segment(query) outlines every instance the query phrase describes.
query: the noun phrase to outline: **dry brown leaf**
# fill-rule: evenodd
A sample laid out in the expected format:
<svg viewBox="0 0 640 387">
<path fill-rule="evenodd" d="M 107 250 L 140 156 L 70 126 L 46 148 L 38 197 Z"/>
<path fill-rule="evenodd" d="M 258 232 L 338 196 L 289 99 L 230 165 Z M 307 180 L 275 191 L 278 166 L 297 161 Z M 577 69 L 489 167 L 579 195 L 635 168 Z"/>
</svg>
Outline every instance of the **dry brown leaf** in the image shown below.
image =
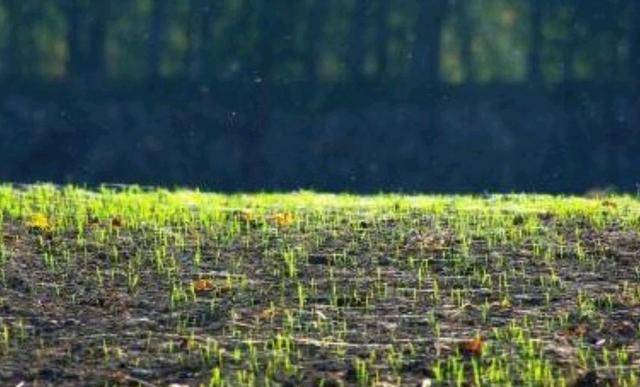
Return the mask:
<svg viewBox="0 0 640 387">
<path fill-rule="evenodd" d="M 588 328 L 587 324 L 582 323 L 569 327 L 567 331 L 567 335 L 571 337 L 571 336 L 576 337 L 584 337 L 588 330 Z"/>
<path fill-rule="evenodd" d="M 276 213 L 272 218 L 275 224 L 279 227 L 287 227 L 291 225 L 295 220 L 293 213 L 289 212 L 282 212 L 280 213 Z"/>
<path fill-rule="evenodd" d="M 210 279 L 197 279 L 199 280 L 194 281 L 193 285 L 195 292 L 199 293 L 211 291 L 215 288 L 214 282 Z"/>
<path fill-rule="evenodd" d="M 463 354 L 470 356 L 481 356 L 485 345 L 485 343 L 480 337 L 476 337 L 476 338 L 462 342 L 461 347 Z"/>
<path fill-rule="evenodd" d="M 239 220 L 246 222 L 253 222 L 257 220 L 257 218 L 255 214 L 252 210 L 246 209 L 245 209 L 238 211 L 234 212 L 235 217 Z"/>
<path fill-rule="evenodd" d="M 124 226 L 124 222 L 122 218 L 120 216 L 116 216 L 111 219 L 111 223 L 112 227 L 117 228 L 123 227 Z"/>
<path fill-rule="evenodd" d="M 266 308 L 259 313 L 258 318 L 262 320 L 267 320 L 271 319 L 276 316 L 277 312 L 275 308 Z"/>
</svg>

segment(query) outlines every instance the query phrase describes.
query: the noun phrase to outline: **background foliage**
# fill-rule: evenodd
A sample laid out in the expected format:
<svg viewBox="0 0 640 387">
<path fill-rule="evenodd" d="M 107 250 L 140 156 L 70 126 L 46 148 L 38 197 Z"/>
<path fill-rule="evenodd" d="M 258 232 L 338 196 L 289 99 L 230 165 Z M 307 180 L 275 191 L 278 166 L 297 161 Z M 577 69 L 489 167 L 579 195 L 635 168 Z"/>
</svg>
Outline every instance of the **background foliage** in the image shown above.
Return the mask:
<svg viewBox="0 0 640 387">
<path fill-rule="evenodd" d="M 625 190 L 635 189 L 640 161 L 640 2 L 631 0 L 268 0 L 48 0 L 1 0 L 0 15 L 0 179 L 19 181 L 129 182 L 190 185 L 216 189 L 293 189 L 298 187 L 365 191 L 406 189 L 427 191 L 540 190 L 574 192 L 609 184 Z"/>
</svg>

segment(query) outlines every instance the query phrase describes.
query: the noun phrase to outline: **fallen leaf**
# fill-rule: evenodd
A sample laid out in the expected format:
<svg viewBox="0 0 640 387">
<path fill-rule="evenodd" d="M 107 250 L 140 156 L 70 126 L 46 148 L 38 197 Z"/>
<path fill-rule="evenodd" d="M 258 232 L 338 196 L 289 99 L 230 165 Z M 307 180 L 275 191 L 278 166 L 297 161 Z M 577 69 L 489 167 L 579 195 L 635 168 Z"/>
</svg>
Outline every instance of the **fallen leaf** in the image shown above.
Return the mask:
<svg viewBox="0 0 640 387">
<path fill-rule="evenodd" d="M 582 323 L 583 324 L 579 324 L 569 327 L 567 331 L 568 336 L 581 337 L 585 336 L 588 330 L 588 326 L 586 324 Z"/>
<path fill-rule="evenodd" d="M 235 217 L 240 220 L 243 221 L 247 222 L 251 222 L 256 220 L 256 216 L 254 212 L 248 209 L 242 209 L 244 210 L 236 211 L 234 213 Z"/>
<path fill-rule="evenodd" d="M 265 309 L 259 313 L 258 318 L 262 320 L 268 320 L 276 316 L 277 312 L 278 311 L 274 308 L 270 308 L 272 307 Z"/>
<path fill-rule="evenodd" d="M 194 281 L 193 285 L 195 292 L 199 293 L 211 291 L 215 288 L 214 283 L 211 279 L 199 279 L 195 281 Z"/>
<path fill-rule="evenodd" d="M 281 213 L 277 213 L 273 216 L 273 220 L 275 224 L 279 227 L 287 227 L 294 223 L 295 218 L 292 212 L 281 212 Z"/>
<path fill-rule="evenodd" d="M 461 344 L 462 353 L 468 356 L 481 356 L 485 345 L 485 342 L 481 338 L 477 337 L 473 339 L 465 341 Z"/>
<path fill-rule="evenodd" d="M 41 213 L 35 213 L 29 217 L 26 223 L 27 227 L 41 231 L 50 231 L 53 227 L 53 222 L 45 215 Z"/>
<path fill-rule="evenodd" d="M 111 223 L 112 227 L 116 228 L 120 228 L 124 226 L 124 222 L 122 218 L 120 216 L 116 216 L 111 219 Z"/>
</svg>

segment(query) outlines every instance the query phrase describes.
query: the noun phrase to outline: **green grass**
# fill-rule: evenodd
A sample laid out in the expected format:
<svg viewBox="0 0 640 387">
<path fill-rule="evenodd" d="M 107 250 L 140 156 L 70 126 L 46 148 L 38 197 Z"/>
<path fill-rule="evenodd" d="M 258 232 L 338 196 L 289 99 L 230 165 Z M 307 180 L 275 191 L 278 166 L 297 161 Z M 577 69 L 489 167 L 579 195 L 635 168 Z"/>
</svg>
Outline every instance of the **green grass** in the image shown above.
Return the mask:
<svg viewBox="0 0 640 387">
<path fill-rule="evenodd" d="M 163 385 L 174 383 L 210 386 L 277 385 L 458 385 L 568 386 L 591 381 L 620 386 L 637 386 L 640 370 L 640 200 L 629 195 L 593 199 L 539 195 L 433 196 L 374 195 L 364 196 L 313 193 L 226 195 L 183 190 L 103 189 L 97 191 L 41 185 L 18 189 L 5 184 L 0 191 L 0 380 L 57 385 Z"/>
</svg>

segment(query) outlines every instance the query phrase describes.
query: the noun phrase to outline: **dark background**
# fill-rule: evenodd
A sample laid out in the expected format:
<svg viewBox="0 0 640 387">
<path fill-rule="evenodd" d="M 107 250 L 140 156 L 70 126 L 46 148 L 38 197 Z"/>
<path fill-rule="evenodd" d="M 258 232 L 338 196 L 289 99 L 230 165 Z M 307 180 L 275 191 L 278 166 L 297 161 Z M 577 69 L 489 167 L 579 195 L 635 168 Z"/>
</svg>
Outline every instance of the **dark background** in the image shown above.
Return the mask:
<svg viewBox="0 0 640 387">
<path fill-rule="evenodd" d="M 640 179 L 640 0 L 243 0 L 1 0 L 0 5 L 0 180 L 19 182 L 43 181 L 85 183 L 114 182 L 201 187 L 216 190 L 284 190 L 308 188 L 321 190 L 458 192 L 501 191 L 583 192 L 596 186 L 634 192 Z"/>
</svg>

